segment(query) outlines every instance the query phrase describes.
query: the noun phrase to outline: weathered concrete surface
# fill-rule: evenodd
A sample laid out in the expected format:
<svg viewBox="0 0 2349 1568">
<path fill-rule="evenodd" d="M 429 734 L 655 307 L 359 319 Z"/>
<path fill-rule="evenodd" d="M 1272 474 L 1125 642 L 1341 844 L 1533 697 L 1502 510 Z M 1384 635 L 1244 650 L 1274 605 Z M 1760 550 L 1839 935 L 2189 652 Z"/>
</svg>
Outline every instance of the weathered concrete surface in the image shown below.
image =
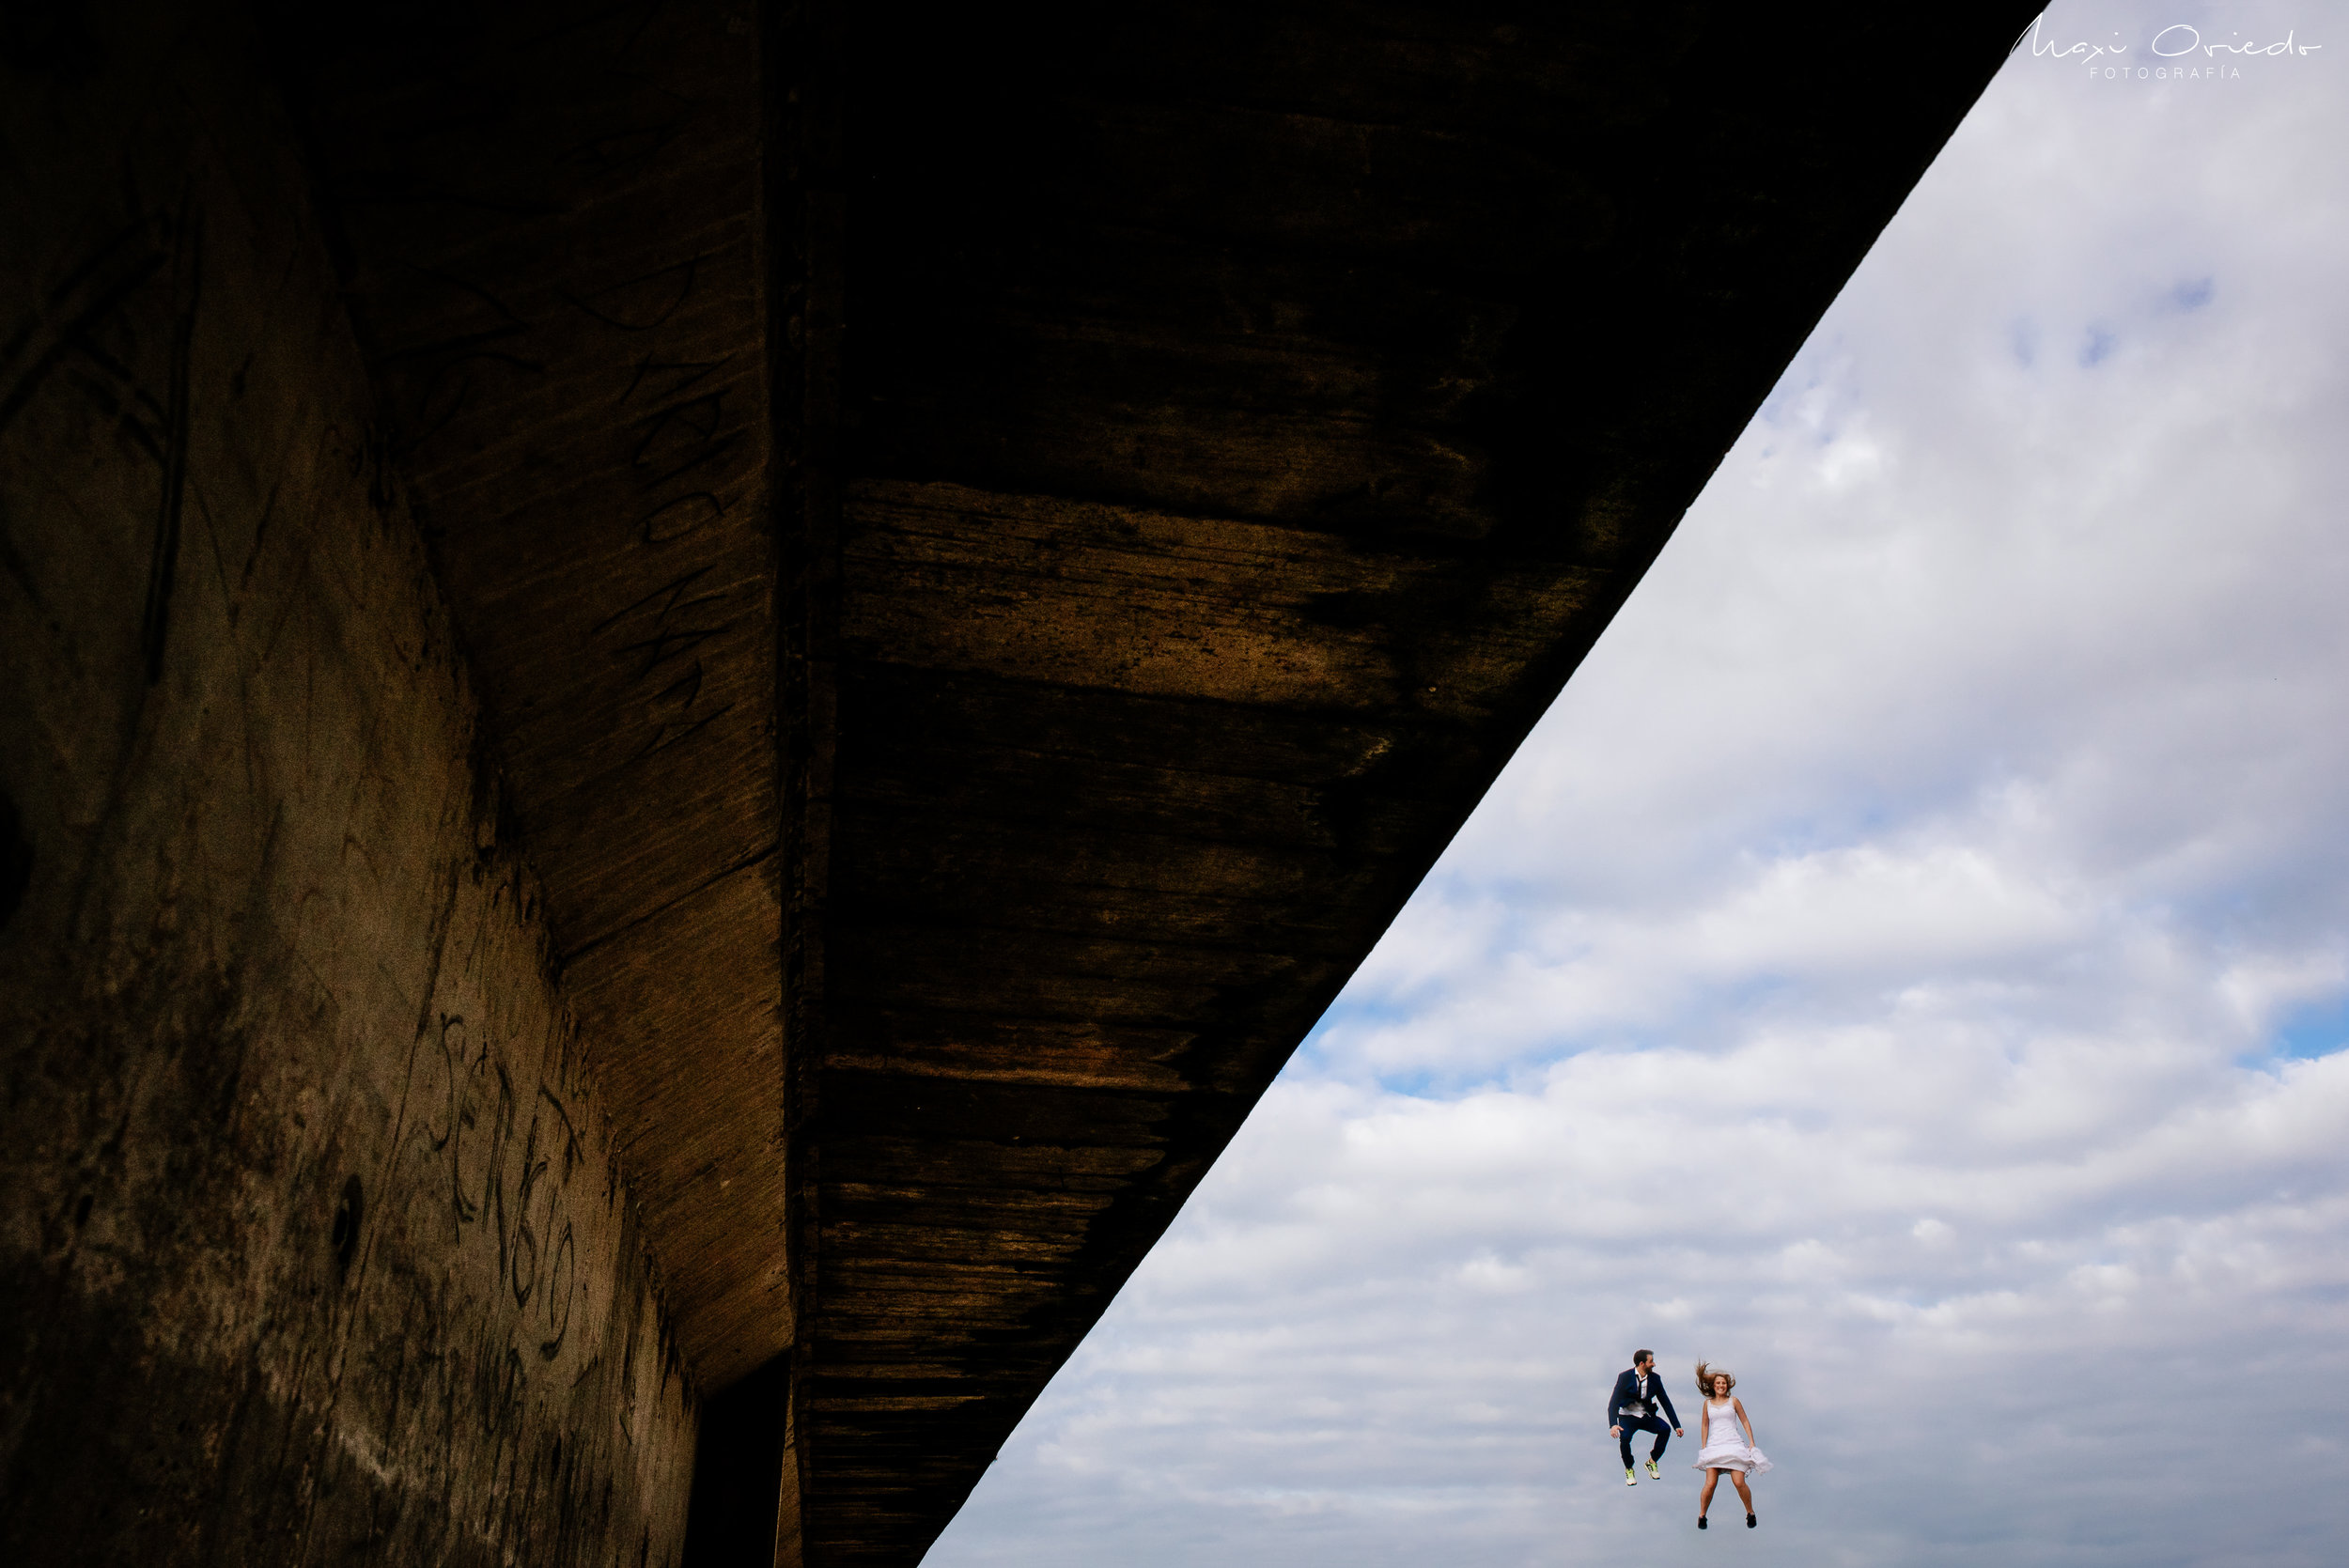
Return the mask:
<svg viewBox="0 0 2349 1568">
<path fill-rule="evenodd" d="M 513 815 L 547 885 L 548 921 L 571 996 L 591 1031 L 623 1151 L 661 1252 L 686 1353 L 711 1387 L 732 1381 L 787 1345 L 791 1317 L 784 1257 L 784 1081 L 777 845 L 774 565 L 764 259 L 760 28 L 752 0 L 583 7 L 569 0 L 435 6 L 281 7 L 279 48 L 301 113 L 397 463 L 407 477 L 496 729 Z"/>
<path fill-rule="evenodd" d="M 54 1562 L 670 1563 L 678 1558 L 693 1446 L 694 1393 L 668 1325 L 583 1038 L 553 983 L 536 881 L 515 853 L 460 651 L 396 477 L 307 197 L 308 175 L 237 8 L 127 5 L 9 18 L 0 70 L 0 1561 Z"/>
</svg>

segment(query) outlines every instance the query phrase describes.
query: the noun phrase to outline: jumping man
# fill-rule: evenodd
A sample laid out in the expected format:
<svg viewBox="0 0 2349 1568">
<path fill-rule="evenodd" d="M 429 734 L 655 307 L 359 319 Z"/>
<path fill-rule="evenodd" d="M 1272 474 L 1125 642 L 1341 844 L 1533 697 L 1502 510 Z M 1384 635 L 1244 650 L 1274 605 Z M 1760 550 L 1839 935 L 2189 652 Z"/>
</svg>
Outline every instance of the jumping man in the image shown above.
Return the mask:
<svg viewBox="0 0 2349 1568">
<path fill-rule="evenodd" d="M 1633 1432 L 1652 1431 L 1657 1440 L 1645 1463 L 1649 1477 L 1661 1479 L 1657 1465 L 1672 1436 L 1682 1434 L 1676 1412 L 1659 1377 L 1653 1376 L 1655 1353 L 1642 1349 L 1636 1352 L 1632 1368 L 1619 1374 L 1608 1405 L 1611 1436 L 1617 1436 L 1627 1485 L 1636 1485 L 1637 1479 L 1631 1448 Z M 1658 1404 L 1670 1420 L 1670 1427 L 1654 1414 Z"/>
</svg>

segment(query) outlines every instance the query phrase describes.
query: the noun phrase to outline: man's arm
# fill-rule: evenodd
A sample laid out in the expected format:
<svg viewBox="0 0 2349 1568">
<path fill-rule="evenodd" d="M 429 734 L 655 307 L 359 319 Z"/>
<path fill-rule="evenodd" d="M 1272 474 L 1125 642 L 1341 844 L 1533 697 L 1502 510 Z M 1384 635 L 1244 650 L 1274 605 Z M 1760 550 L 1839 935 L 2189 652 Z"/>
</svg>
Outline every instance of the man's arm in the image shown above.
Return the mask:
<svg viewBox="0 0 2349 1568">
<path fill-rule="evenodd" d="M 1619 1425 L 1618 1412 L 1623 1402 L 1625 1374 L 1619 1374 L 1609 1397 L 1606 1416 L 1610 1435 L 1615 1435 L 1615 1428 Z"/>
<path fill-rule="evenodd" d="M 1682 1431 L 1682 1423 L 1664 1386 L 1661 1375 L 1651 1375 L 1653 1388 L 1675 1433 Z"/>
</svg>

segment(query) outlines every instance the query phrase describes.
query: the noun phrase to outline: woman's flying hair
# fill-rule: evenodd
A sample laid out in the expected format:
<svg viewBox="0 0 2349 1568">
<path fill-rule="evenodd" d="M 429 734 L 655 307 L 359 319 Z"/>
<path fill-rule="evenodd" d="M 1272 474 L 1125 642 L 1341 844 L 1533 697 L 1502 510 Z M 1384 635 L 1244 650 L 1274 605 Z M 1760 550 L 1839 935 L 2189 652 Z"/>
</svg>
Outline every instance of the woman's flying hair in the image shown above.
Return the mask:
<svg viewBox="0 0 2349 1568">
<path fill-rule="evenodd" d="M 1713 1381 L 1717 1377 L 1726 1377 L 1733 1392 L 1737 1379 L 1727 1369 L 1710 1366 L 1701 1358 L 1696 1364 L 1696 1374 L 1698 1387 L 1703 1397 L 1709 1399 L 1714 1396 Z"/>
</svg>

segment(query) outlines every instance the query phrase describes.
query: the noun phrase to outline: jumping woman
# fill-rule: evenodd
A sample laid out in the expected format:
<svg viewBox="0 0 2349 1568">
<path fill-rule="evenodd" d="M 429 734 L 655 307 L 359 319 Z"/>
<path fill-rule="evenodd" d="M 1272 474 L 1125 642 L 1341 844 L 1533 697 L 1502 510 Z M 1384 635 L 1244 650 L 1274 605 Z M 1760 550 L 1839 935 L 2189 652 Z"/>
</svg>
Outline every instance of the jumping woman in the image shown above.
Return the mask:
<svg viewBox="0 0 2349 1568">
<path fill-rule="evenodd" d="M 1692 1467 L 1705 1471 L 1697 1524 L 1700 1529 L 1709 1529 L 1706 1514 L 1722 1473 L 1728 1472 L 1745 1507 L 1747 1528 L 1756 1528 L 1757 1522 L 1747 1477 L 1772 1469 L 1772 1463 L 1754 1446 L 1751 1424 L 1741 1400 L 1734 1397 L 1735 1376 L 1700 1360 L 1696 1367 L 1698 1387 L 1703 1402 L 1701 1408 L 1700 1453 Z"/>
</svg>

